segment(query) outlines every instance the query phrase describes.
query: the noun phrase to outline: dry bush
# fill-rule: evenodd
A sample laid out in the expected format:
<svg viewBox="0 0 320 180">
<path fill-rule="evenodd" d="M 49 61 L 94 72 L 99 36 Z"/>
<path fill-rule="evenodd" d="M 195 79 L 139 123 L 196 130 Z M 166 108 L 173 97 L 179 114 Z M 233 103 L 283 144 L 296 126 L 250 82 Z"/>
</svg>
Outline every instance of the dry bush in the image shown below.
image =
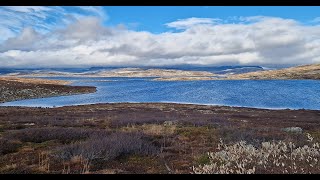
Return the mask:
<svg viewBox="0 0 320 180">
<path fill-rule="evenodd" d="M 62 174 L 69 174 L 73 173 L 80 174 L 86 174 L 90 173 L 90 161 L 87 159 L 81 156 L 73 156 L 70 161 L 66 162 L 63 163 L 63 167 Z"/>
<path fill-rule="evenodd" d="M 38 167 L 40 171 L 48 173 L 49 171 L 50 173 L 50 161 L 49 154 L 50 156 L 49 152 L 45 151 L 40 153 L 39 152 L 39 156 Z"/>
<path fill-rule="evenodd" d="M 244 141 L 241 141 L 234 144 L 228 145 L 225 144 L 221 141 L 218 147 L 218 152 L 212 152 L 208 153 L 210 162 L 209 164 L 201 165 L 197 167 L 193 167 L 193 173 L 206 174 L 225 174 L 234 173 L 238 174 L 265 173 L 274 173 L 278 174 L 283 173 L 320 173 L 320 166 L 319 162 L 320 158 L 320 146 L 318 142 L 313 142 L 312 144 L 313 139 L 310 134 L 307 134 L 309 143 L 310 144 L 298 147 L 294 143 L 290 142 L 279 141 L 265 142 L 261 143 L 261 147 L 257 148 L 250 144 L 248 144 Z"/>
<path fill-rule="evenodd" d="M 143 124 L 142 126 L 138 126 L 132 125 L 134 126 L 129 126 L 121 128 L 122 131 L 127 132 L 142 132 L 147 135 L 155 136 L 159 136 L 170 135 L 174 134 L 177 128 L 176 125 L 168 125 L 150 124 Z"/>
<path fill-rule="evenodd" d="M 176 129 L 176 125 L 143 125 L 142 128 L 142 130 L 145 134 L 150 135 L 160 136 L 163 135 L 171 135 L 175 133 Z"/>
</svg>

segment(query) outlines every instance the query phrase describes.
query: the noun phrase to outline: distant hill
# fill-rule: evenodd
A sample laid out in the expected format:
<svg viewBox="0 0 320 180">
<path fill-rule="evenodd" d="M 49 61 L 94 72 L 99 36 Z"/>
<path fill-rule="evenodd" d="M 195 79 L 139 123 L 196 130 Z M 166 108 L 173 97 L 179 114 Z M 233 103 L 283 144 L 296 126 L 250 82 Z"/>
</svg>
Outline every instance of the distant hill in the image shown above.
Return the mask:
<svg viewBox="0 0 320 180">
<path fill-rule="evenodd" d="M 320 79 L 320 64 L 314 64 L 310 65 L 305 65 L 287 68 L 275 70 L 271 70 L 252 72 L 239 74 L 231 75 L 227 76 L 227 79 Z"/>
<path fill-rule="evenodd" d="M 204 71 L 219 75 L 237 74 L 258 71 L 262 71 L 265 69 L 260 66 L 204 66 L 184 65 L 177 65 L 173 66 L 161 66 L 157 67 L 153 66 L 135 67 L 101 67 L 79 68 L 24 68 L 26 69 L 20 68 L 0 68 L 0 75 L 12 74 L 19 75 L 43 74 L 57 74 L 64 75 L 81 73 L 86 74 L 93 74 L 108 71 L 127 68 L 138 68 L 142 70 L 153 69 L 172 70 L 195 71 Z"/>
</svg>

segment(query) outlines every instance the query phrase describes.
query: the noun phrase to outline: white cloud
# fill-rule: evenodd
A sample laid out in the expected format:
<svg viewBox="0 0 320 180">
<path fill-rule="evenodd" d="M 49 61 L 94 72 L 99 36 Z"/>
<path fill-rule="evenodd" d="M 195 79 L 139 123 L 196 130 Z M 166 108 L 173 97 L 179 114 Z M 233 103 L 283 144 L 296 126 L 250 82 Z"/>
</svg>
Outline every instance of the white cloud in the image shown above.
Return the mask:
<svg viewBox="0 0 320 180">
<path fill-rule="evenodd" d="M 180 19 L 176 21 L 165 24 L 169 27 L 179 29 L 185 29 L 198 25 L 210 25 L 214 24 L 219 21 L 221 20 L 217 18 L 199 18 L 191 17 L 193 18 L 181 19 Z"/>
<path fill-rule="evenodd" d="M 86 12 L 96 15 L 104 20 L 107 20 L 108 19 L 108 15 L 106 13 L 103 9 L 102 7 L 98 6 L 79 6 L 79 8 L 83 10 L 85 12 Z"/>
<path fill-rule="evenodd" d="M 7 39 L 11 37 L 14 37 L 15 35 L 15 33 L 11 30 L 5 27 L 2 27 L 0 24 L 0 34 L 1 34 L 0 38 L 0 42 L 2 42 Z"/>
<path fill-rule="evenodd" d="M 97 39 L 102 37 L 102 38 L 111 34 L 111 31 L 106 28 L 105 28 L 100 24 L 102 23 L 100 19 L 93 17 L 86 17 L 79 20 L 63 29 L 59 30 L 59 33 L 64 36 L 64 40 L 66 38 L 73 38 L 82 40 L 89 39 Z"/>
<path fill-rule="evenodd" d="M 237 23 L 219 23 L 209 18 L 191 18 L 169 23 L 170 27 L 185 28 L 180 32 L 167 32 L 156 34 L 145 31 L 135 31 L 126 29 L 122 27 L 107 27 L 102 25 L 101 18 L 93 17 L 81 18 L 66 26 L 43 35 L 30 28 L 25 29 L 14 38 L 10 38 L 0 45 L 0 67 L 30 67 L 34 66 L 49 67 L 67 67 L 128 65 L 172 65 L 183 64 L 206 65 L 257 65 L 280 64 L 297 64 L 320 63 L 320 27 L 315 25 L 304 25 L 294 20 L 270 17 L 255 17 L 244 17 Z"/>
<path fill-rule="evenodd" d="M 25 30 L 24 28 L 19 36 L 10 38 L 6 40 L 5 45 L 6 46 L 0 46 L 0 51 L 16 49 L 21 50 L 29 50 L 34 49 L 33 46 L 37 41 L 38 40 L 40 40 L 41 36 L 41 35 L 36 32 L 33 28 L 29 27 L 25 28 Z"/>
<path fill-rule="evenodd" d="M 18 12 L 28 13 L 33 12 L 49 11 L 51 10 L 51 9 L 47 7 L 41 6 L 8 6 L 4 7 L 4 8 L 12 10 Z"/>
<path fill-rule="evenodd" d="M 320 17 L 315 17 L 317 18 L 314 18 L 311 22 L 315 23 L 319 23 L 320 21 Z"/>
<path fill-rule="evenodd" d="M 4 6 L 0 8 L 0 32 L 6 32 L 6 34 L 1 34 L 0 43 L 9 38 L 12 37 L 12 34 L 17 35 L 26 27 L 32 27 L 38 32 L 44 34 L 49 32 L 55 29 L 64 27 L 78 19 L 88 16 L 98 17 L 104 20 L 109 19 L 106 13 L 102 7 L 92 7 L 90 6 L 86 7 L 82 6 L 78 7 L 67 7 L 47 6 L 49 7 L 41 6 Z"/>
</svg>

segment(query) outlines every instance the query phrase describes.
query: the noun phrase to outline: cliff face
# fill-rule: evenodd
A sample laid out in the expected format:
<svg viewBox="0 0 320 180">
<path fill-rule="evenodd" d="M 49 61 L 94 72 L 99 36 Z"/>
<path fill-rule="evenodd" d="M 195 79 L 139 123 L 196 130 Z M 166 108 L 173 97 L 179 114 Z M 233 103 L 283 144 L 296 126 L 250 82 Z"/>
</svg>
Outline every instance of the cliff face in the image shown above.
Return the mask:
<svg viewBox="0 0 320 180">
<path fill-rule="evenodd" d="M 320 64 L 313 64 L 311 65 L 306 65 L 294 67 L 275 70 L 262 71 L 246 73 L 234 75 L 230 75 L 225 79 L 320 79 Z"/>
</svg>

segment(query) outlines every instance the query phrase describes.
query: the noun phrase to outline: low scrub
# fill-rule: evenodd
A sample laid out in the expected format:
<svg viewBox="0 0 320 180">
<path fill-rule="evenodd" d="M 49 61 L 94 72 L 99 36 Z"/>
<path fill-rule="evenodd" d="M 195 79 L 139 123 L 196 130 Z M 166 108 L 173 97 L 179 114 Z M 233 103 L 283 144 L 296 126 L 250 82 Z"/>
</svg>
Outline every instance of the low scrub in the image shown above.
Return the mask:
<svg viewBox="0 0 320 180">
<path fill-rule="evenodd" d="M 119 119 L 111 121 L 111 127 L 116 128 L 116 127 L 120 127 L 136 125 L 151 124 L 161 124 L 165 122 L 167 120 L 163 119 L 162 120 L 156 119 L 148 119 L 143 118 L 139 119 Z"/>
<path fill-rule="evenodd" d="M 293 133 L 283 132 L 280 128 L 266 127 L 242 128 L 238 128 L 230 126 L 222 126 L 218 128 L 217 129 L 219 135 L 225 143 L 230 144 L 228 143 L 233 143 L 241 141 L 247 141 L 245 142 L 252 145 L 255 147 L 261 147 L 261 143 L 263 142 L 270 141 L 290 141 L 294 143 L 299 146 L 304 145 L 307 141 L 307 139 L 305 135 L 301 133 Z"/>
<path fill-rule="evenodd" d="M 107 161 L 112 160 L 122 155 L 134 154 L 143 155 L 154 155 L 159 152 L 159 148 L 151 144 L 142 133 L 125 133 L 119 132 L 108 135 L 94 135 L 87 140 L 82 142 L 74 143 L 60 148 L 55 151 L 54 156 L 65 161 L 69 161 L 74 157 L 82 157 L 90 161 L 95 160 L 100 160 Z"/>
<path fill-rule="evenodd" d="M 116 128 L 120 127 L 136 125 L 151 124 L 156 124 L 158 125 L 163 124 L 167 124 L 165 123 L 170 122 L 173 124 L 178 125 L 197 126 L 195 127 L 208 126 L 215 126 L 221 122 L 224 122 L 225 120 L 224 118 L 216 117 L 211 118 L 213 119 L 208 120 L 192 119 L 194 118 L 189 119 L 183 118 L 179 118 L 179 120 L 174 120 L 174 121 L 163 118 L 162 119 L 156 118 L 155 119 L 151 118 L 136 118 L 132 119 L 128 118 L 126 119 L 122 119 L 112 120 L 111 123 L 111 127 Z"/>
<path fill-rule="evenodd" d="M 266 142 L 261 142 L 261 147 L 257 148 L 252 145 L 242 141 L 229 145 L 225 144 L 221 141 L 218 147 L 218 152 L 208 152 L 210 163 L 198 166 L 199 167 L 193 167 L 193 173 L 202 174 L 225 174 L 234 173 L 238 174 L 267 173 L 283 174 L 304 173 L 320 173 L 320 144 L 316 142 L 312 142 L 313 138 L 307 133 L 309 143 L 308 145 L 298 146 L 291 142 L 278 141 Z"/>
<path fill-rule="evenodd" d="M 0 139 L 0 155 L 4 155 L 9 153 L 16 152 L 17 150 L 20 146 L 20 144 L 16 142 L 8 140 L 9 139 Z"/>
<path fill-rule="evenodd" d="M 7 135 L 7 137 L 12 139 L 17 139 L 23 142 L 30 142 L 39 143 L 51 140 L 58 140 L 63 143 L 68 143 L 74 141 L 76 141 L 88 138 L 91 134 L 95 132 L 96 131 L 78 128 L 53 128 L 47 127 L 49 128 L 31 128 L 14 131 L 13 131 Z"/>
</svg>

